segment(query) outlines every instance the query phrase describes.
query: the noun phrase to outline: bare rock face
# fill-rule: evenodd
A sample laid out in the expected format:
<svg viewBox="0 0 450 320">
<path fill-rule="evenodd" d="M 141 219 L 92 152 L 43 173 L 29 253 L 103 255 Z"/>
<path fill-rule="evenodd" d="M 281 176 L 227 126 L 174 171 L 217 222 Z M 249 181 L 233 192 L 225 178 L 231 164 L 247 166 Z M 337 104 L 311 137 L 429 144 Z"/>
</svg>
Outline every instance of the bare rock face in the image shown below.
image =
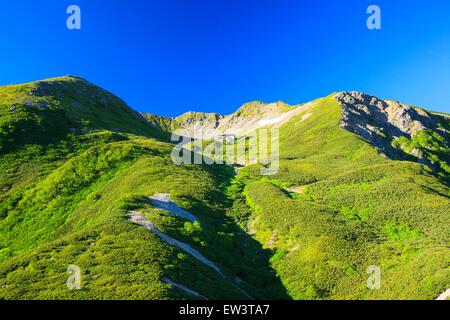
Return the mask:
<svg viewBox="0 0 450 320">
<path fill-rule="evenodd" d="M 401 156 L 400 151 L 392 147 L 392 140 L 403 136 L 409 139 L 414 136 L 419 132 L 428 129 L 436 129 L 438 125 L 434 119 L 427 112 L 422 109 L 392 101 L 381 100 L 375 97 L 359 92 L 343 92 L 336 94 L 335 99 L 342 105 L 342 110 L 341 127 L 360 136 L 365 140 L 377 148 L 380 152 L 390 156 Z"/>
<path fill-rule="evenodd" d="M 176 134 L 184 136 L 202 139 L 214 139 L 226 135 L 241 136 L 263 127 L 274 126 L 278 126 L 299 113 L 305 111 L 305 108 L 295 106 L 291 106 L 281 101 L 273 103 L 265 103 L 258 101 L 245 104 L 234 113 L 226 116 L 214 113 L 189 112 L 171 120 L 172 126 L 177 129 Z"/>
</svg>

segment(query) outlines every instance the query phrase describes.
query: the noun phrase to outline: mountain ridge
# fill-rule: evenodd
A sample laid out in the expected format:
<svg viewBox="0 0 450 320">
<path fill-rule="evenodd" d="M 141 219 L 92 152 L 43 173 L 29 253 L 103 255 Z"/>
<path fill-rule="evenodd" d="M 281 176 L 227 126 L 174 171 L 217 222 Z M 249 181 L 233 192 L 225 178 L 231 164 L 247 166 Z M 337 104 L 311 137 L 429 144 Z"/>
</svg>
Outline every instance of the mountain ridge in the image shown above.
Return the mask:
<svg viewBox="0 0 450 320">
<path fill-rule="evenodd" d="M 338 101 L 342 110 L 340 127 L 358 135 L 371 144 L 383 155 L 395 159 L 409 160 L 414 159 L 435 169 L 441 169 L 450 172 L 450 160 L 444 155 L 450 151 L 448 142 L 450 138 L 450 123 L 445 116 L 393 100 L 383 100 L 361 92 L 351 91 L 334 93 L 329 96 Z M 306 111 L 324 97 L 307 103 L 291 106 L 283 102 L 267 103 L 256 101 L 244 104 L 233 113 L 226 116 L 215 113 L 189 112 L 174 118 L 167 118 L 144 113 L 143 116 L 152 124 L 159 127 L 169 133 L 173 131 L 180 135 L 204 139 L 213 139 L 224 134 L 244 135 L 265 127 L 278 128 L 287 122 L 298 114 L 303 113 L 302 121 L 312 115 Z M 425 142 L 421 144 L 413 140 L 418 136 Z M 430 153 L 430 144 L 434 144 L 434 150 Z M 431 162 L 429 157 L 434 157 Z"/>
</svg>

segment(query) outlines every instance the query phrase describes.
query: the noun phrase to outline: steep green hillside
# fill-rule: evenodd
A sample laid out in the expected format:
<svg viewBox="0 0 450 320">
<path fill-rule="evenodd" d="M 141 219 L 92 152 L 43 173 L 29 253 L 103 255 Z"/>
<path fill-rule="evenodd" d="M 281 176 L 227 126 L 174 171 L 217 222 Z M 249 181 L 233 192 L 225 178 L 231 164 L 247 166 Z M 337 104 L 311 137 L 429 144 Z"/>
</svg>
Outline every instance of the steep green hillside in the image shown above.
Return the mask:
<svg viewBox="0 0 450 320">
<path fill-rule="evenodd" d="M 448 122 L 437 115 L 442 123 L 436 129 L 440 134 L 431 140 L 418 134 L 397 142 L 396 147 L 406 150 L 422 149 L 423 165 L 412 155 L 408 160 L 388 159 L 359 135 L 341 127 L 343 108 L 334 95 L 300 107 L 294 107 L 283 104 L 246 104 L 242 110 L 250 129 L 256 122 L 247 119 L 264 112 L 264 120 L 289 114 L 280 125 L 280 172 L 275 176 L 261 177 L 258 164 L 242 168 L 237 176 L 233 168 L 222 165 L 175 165 L 171 158 L 172 144 L 165 140 L 172 127 L 172 119 L 146 115 L 151 124 L 115 96 L 79 78 L 66 77 L 0 88 L 0 299 L 249 299 L 433 299 L 450 286 L 449 251 L 450 195 L 447 170 L 448 160 Z M 175 203 L 201 221 L 193 222 L 157 208 L 148 197 L 167 193 Z M 372 265 L 380 266 L 382 274 L 381 289 L 367 289 L 367 268 Z M 70 275 L 67 271 L 72 264 L 81 269 L 81 290 L 69 290 L 66 283 Z M 209 126 L 218 116 L 190 113 L 177 126 L 198 124 L 199 118 Z M 199 253 L 219 268 L 219 272 L 187 251 L 167 242 L 167 237 L 177 240 Z M 130 211 L 140 213 L 160 234 L 130 221 Z M 237 113 L 226 119 L 242 118 Z"/>
<path fill-rule="evenodd" d="M 450 199 L 449 188 L 427 166 L 405 161 L 392 161 L 378 155 L 374 148 L 357 136 L 339 127 L 340 115 L 340 106 L 333 97 L 318 100 L 313 108 L 307 111 L 311 115 L 304 121 L 301 114 L 281 129 L 281 161 L 279 174 L 270 179 L 258 177 L 256 167 L 243 170 L 237 179 L 242 182 L 246 203 L 250 209 L 249 229 L 256 234 L 257 240 L 277 252 L 271 260 L 290 296 L 296 299 L 339 299 L 343 298 L 364 299 L 434 299 L 450 285 L 449 251 Z M 370 290 L 366 288 L 367 268 L 373 264 L 381 267 L 383 281 L 380 290 Z"/>
<path fill-rule="evenodd" d="M 210 298 L 246 298 L 250 295 L 257 298 L 287 298 L 284 288 L 269 265 L 270 252 L 263 250 L 259 244 L 239 229 L 225 214 L 229 201 L 224 195 L 226 184 L 232 177 L 232 171 L 225 167 L 191 166 L 176 166 L 169 157 L 173 145 L 147 137 L 154 131 L 144 123 L 140 137 L 132 126 L 129 131 L 136 134 L 95 130 L 106 123 L 92 123 L 90 126 L 61 136 L 53 143 L 43 137 L 40 143 L 24 139 L 22 144 L 2 151 L 0 158 L 1 189 L 0 201 L 0 299 L 155 299 L 198 298 L 162 282 L 162 278 L 168 278 Z M 165 233 L 181 241 L 188 243 L 222 268 L 223 277 L 181 250 L 169 245 L 148 230 L 129 222 L 128 210 L 138 210 L 149 213 L 149 218 Z M 162 192 L 169 193 L 181 205 L 202 219 L 201 225 L 197 226 L 151 208 L 148 196 Z M 69 265 L 79 265 L 82 275 L 82 290 L 69 290 L 65 284 L 69 275 L 66 271 Z M 66 92 L 78 91 L 78 85 L 70 77 L 58 80 Z M 71 109 L 63 106 L 54 113 L 70 114 Z M 92 111 L 91 119 L 100 118 L 102 114 Z M 50 110 L 41 117 L 46 121 L 45 117 L 54 110 Z M 53 90 L 60 92 L 58 84 Z"/>
<path fill-rule="evenodd" d="M 265 254 L 257 243 L 243 234 L 225 217 L 221 203 L 225 202 L 219 186 L 231 174 L 224 168 L 217 168 L 213 171 L 195 166 L 178 167 L 173 164 L 169 156 L 171 149 L 169 145 L 140 138 L 135 138 L 93 146 L 64 162 L 50 173 L 22 190 L 11 195 L 16 201 L 10 204 L 0 225 L 2 254 L 1 274 L 2 298 L 173 298 L 179 296 L 161 283 L 160 278 L 164 275 L 175 281 L 182 283 L 210 298 L 246 298 L 231 284 L 235 276 L 248 277 L 249 291 L 256 296 L 266 297 L 262 290 L 273 283 L 274 290 L 266 294 L 282 297 L 282 288 L 277 288 L 277 280 L 266 263 Z M 139 210 L 152 213 L 152 221 L 164 232 L 180 240 L 190 243 L 223 268 L 228 276 L 224 279 L 188 255 L 166 244 L 146 230 L 132 224 L 127 220 L 127 210 Z M 193 229 L 190 223 L 151 210 L 146 196 L 159 192 L 167 192 L 202 219 L 201 229 Z M 67 279 L 66 269 L 71 263 L 81 267 L 85 285 L 81 291 L 70 291 L 64 286 Z"/>
<path fill-rule="evenodd" d="M 102 89 L 93 85 L 81 78 L 68 76 L 40 81 L 22 85 L 13 85 L 0 88 L 0 150 L 8 151 L 22 145 L 33 143 L 41 144 L 46 143 L 54 143 L 71 133 L 83 133 L 88 131 L 105 129 L 110 131 L 131 133 L 151 137 L 163 137 L 162 131 L 149 125 L 141 115 L 127 106 L 121 99 Z"/>
</svg>

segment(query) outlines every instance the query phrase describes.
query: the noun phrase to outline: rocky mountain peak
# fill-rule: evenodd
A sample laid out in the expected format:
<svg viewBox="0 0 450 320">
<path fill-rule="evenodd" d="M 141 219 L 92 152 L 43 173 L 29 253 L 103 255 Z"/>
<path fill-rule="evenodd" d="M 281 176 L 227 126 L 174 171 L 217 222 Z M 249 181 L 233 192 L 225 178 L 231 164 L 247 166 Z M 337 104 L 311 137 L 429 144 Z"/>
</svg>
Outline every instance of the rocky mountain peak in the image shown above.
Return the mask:
<svg viewBox="0 0 450 320">
<path fill-rule="evenodd" d="M 437 123 L 432 119 L 431 115 L 421 108 L 414 107 L 394 101 L 386 100 L 382 100 L 372 96 L 359 92 L 344 92 L 336 95 L 337 100 L 339 101 L 344 109 L 343 121 L 353 118 L 349 114 L 357 115 L 361 115 L 366 117 L 368 121 L 374 124 L 380 124 L 382 128 L 387 122 L 391 124 L 391 129 L 395 132 L 391 132 L 395 137 L 395 134 L 411 136 L 422 130 L 429 129 L 434 129 Z"/>
<path fill-rule="evenodd" d="M 422 109 L 394 101 L 384 100 L 359 92 L 343 92 L 336 94 L 335 98 L 340 104 L 342 108 L 341 127 L 361 136 L 364 139 L 382 151 L 388 154 L 398 154 L 398 150 L 394 149 L 391 144 L 394 139 L 404 137 L 409 139 L 422 131 L 429 129 L 435 130 L 438 126 L 438 122 L 429 113 Z"/>
</svg>

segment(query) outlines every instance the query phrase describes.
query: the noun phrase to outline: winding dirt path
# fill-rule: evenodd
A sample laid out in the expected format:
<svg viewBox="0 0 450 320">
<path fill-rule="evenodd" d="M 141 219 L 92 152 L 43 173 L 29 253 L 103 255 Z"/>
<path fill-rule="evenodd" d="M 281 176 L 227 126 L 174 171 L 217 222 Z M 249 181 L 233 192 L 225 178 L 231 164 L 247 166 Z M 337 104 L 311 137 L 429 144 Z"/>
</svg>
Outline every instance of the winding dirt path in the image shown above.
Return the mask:
<svg viewBox="0 0 450 320">
<path fill-rule="evenodd" d="M 181 208 L 176 204 L 172 201 L 169 194 L 164 194 L 160 193 L 162 194 L 156 194 L 150 198 L 151 203 L 155 208 L 163 210 L 175 215 L 186 219 L 192 222 L 196 222 L 194 221 L 200 222 L 200 221 L 197 217 Z"/>
<path fill-rule="evenodd" d="M 211 261 L 205 257 L 199 252 L 187 244 L 170 237 L 158 230 L 155 225 L 144 217 L 142 213 L 135 211 L 130 211 L 129 214 L 130 220 L 136 224 L 146 228 L 155 234 L 164 241 L 169 244 L 177 247 L 191 255 L 201 262 L 209 267 L 218 273 L 225 278 L 224 274 L 222 272 L 219 267 L 218 267 Z"/>
<path fill-rule="evenodd" d="M 166 277 L 161 277 L 161 281 L 176 288 L 181 290 L 191 295 L 199 297 L 205 300 L 207 300 L 209 299 L 199 293 L 181 284 L 179 284 L 170 279 Z"/>
<path fill-rule="evenodd" d="M 155 225 L 144 216 L 141 212 L 135 211 L 131 211 L 129 214 L 130 220 L 136 224 L 146 228 L 155 234 L 161 239 L 170 245 L 178 247 L 218 273 L 224 278 L 227 277 L 222 273 L 221 269 L 210 260 L 205 257 L 199 252 L 191 247 L 190 245 L 177 240 L 168 236 L 157 229 Z M 177 216 L 188 220 L 192 222 L 200 222 L 200 220 L 194 215 L 181 208 L 172 201 L 169 194 L 159 193 L 149 198 L 155 208 L 163 210 Z M 162 281 L 188 293 L 196 295 L 206 299 L 205 297 L 190 289 L 167 278 L 161 278 Z M 253 300 L 253 298 L 242 289 L 231 281 L 232 286 L 249 298 Z"/>
</svg>

